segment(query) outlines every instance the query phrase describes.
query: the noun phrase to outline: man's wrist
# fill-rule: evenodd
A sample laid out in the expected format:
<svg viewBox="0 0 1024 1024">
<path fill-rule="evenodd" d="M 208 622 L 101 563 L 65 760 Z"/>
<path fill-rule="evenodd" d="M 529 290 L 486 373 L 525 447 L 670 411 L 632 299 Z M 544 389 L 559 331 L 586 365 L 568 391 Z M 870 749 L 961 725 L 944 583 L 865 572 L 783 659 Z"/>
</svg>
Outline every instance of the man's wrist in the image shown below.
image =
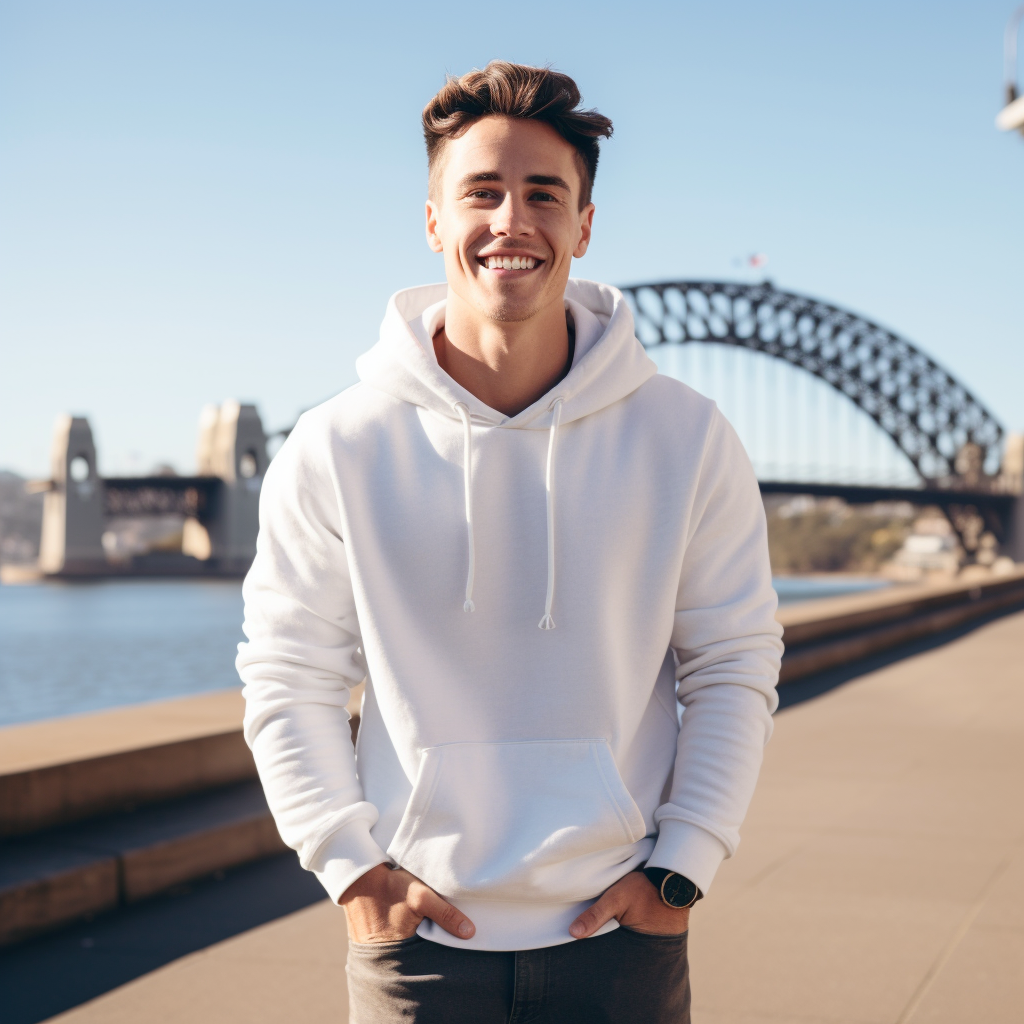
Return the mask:
<svg viewBox="0 0 1024 1024">
<path fill-rule="evenodd" d="M 378 898 L 382 889 L 387 887 L 390 880 L 389 874 L 393 867 L 390 863 L 385 862 L 373 866 L 353 881 L 338 898 L 337 903 L 342 907 L 358 898 L 368 896 L 372 898 Z"/>
</svg>

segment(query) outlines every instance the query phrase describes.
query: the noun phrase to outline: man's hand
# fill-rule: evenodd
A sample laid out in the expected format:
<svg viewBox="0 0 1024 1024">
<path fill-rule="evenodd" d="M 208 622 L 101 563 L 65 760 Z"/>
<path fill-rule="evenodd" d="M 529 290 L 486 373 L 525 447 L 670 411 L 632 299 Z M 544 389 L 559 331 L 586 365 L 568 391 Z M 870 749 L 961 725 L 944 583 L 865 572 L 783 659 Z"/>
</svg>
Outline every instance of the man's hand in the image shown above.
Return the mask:
<svg viewBox="0 0 1024 1024">
<path fill-rule="evenodd" d="M 666 935 L 680 934 L 688 929 L 689 909 L 674 909 L 664 904 L 658 891 L 642 872 L 634 871 L 624 877 L 608 889 L 593 905 L 578 916 L 569 929 L 571 935 L 578 939 L 587 938 L 613 918 L 629 929 L 649 934 Z"/>
<path fill-rule="evenodd" d="M 412 938 L 423 918 L 429 918 L 452 935 L 462 939 L 472 938 L 476 928 L 466 916 L 407 871 L 381 864 L 368 871 L 347 889 L 338 902 L 346 909 L 350 940 L 360 943 L 383 943 Z"/>
</svg>

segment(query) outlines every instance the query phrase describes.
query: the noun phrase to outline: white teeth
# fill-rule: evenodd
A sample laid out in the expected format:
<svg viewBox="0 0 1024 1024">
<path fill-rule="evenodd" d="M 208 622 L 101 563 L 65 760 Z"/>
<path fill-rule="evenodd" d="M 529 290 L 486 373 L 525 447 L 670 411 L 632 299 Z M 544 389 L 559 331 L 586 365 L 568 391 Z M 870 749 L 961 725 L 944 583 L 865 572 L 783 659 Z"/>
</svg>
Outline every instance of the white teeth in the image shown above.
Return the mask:
<svg viewBox="0 0 1024 1024">
<path fill-rule="evenodd" d="M 488 256 L 486 259 L 486 265 L 487 269 L 524 270 L 532 269 L 536 266 L 537 262 L 536 258 L 525 256 L 504 257 L 496 256 Z"/>
</svg>

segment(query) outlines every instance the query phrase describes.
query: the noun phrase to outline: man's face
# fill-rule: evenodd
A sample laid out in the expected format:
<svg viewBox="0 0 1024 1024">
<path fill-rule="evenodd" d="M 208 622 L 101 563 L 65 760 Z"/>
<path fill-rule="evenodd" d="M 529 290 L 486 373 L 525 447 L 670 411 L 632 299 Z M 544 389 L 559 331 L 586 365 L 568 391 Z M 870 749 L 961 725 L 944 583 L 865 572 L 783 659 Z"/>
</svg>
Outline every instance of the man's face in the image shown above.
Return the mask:
<svg viewBox="0 0 1024 1024">
<path fill-rule="evenodd" d="M 464 135 L 446 144 L 436 194 L 426 205 L 428 243 L 435 252 L 443 252 L 448 285 L 458 297 L 484 317 L 493 321 L 516 322 L 526 321 L 551 303 L 562 304 L 572 257 L 583 257 L 589 243 L 594 207 L 592 203 L 579 210 L 581 183 L 573 147 L 545 122 L 488 115 L 475 122 Z"/>
</svg>

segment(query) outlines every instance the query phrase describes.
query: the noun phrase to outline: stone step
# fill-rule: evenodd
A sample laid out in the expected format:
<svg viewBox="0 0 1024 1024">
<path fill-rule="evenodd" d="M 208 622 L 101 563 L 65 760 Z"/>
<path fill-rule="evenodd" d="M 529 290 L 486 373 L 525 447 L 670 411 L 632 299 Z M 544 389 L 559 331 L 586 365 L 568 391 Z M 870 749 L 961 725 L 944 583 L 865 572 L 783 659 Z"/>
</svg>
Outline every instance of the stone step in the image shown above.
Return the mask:
<svg viewBox="0 0 1024 1024">
<path fill-rule="evenodd" d="M 238 689 L 219 692 L 8 727 L 0 729 L 0 836 L 24 835 L 102 815 L 112 814 L 255 778 L 255 764 L 240 732 L 244 705 Z"/>
<path fill-rule="evenodd" d="M 188 796 L 181 799 L 24 838 L 9 839 L 0 843 L 0 945 L 14 943 L 81 918 L 150 896 L 175 885 L 286 850 L 271 817 L 258 781 L 252 781 Z"/>
</svg>

